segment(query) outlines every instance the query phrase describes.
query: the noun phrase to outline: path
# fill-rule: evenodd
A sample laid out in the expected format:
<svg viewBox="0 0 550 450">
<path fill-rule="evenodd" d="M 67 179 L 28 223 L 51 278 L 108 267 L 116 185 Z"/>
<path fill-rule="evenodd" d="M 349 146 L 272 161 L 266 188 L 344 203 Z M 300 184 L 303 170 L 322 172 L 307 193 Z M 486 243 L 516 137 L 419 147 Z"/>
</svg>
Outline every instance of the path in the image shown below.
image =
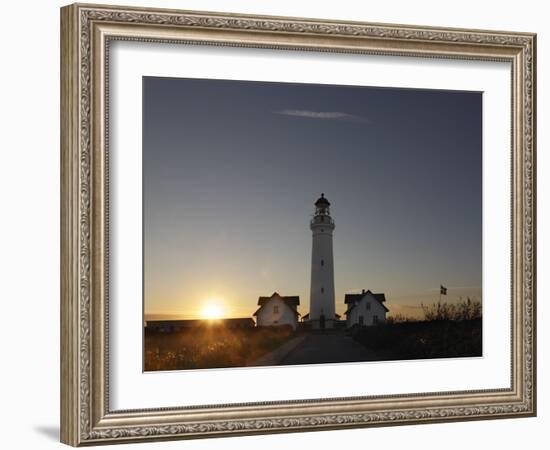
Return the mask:
<svg viewBox="0 0 550 450">
<path fill-rule="evenodd" d="M 302 335 L 294 338 L 284 343 L 280 346 L 274 350 L 261 357 L 255 361 L 249 364 L 249 366 L 266 366 L 279 365 L 282 360 L 298 346 L 302 343 L 305 338 L 306 337 Z"/>
<path fill-rule="evenodd" d="M 342 331 L 333 331 L 325 334 L 307 334 L 304 339 L 281 359 L 278 364 L 283 365 L 298 364 L 333 363 L 367 361 L 375 359 L 373 353 L 347 335 Z"/>
</svg>

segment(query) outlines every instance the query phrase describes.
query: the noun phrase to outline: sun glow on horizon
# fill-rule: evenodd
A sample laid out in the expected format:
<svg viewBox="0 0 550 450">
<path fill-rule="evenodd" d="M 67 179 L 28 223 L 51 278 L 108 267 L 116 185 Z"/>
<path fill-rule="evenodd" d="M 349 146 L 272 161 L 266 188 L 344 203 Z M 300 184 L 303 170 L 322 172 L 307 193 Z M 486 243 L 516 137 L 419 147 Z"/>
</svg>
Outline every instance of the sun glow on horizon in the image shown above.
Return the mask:
<svg viewBox="0 0 550 450">
<path fill-rule="evenodd" d="M 205 319 L 213 320 L 222 318 L 224 314 L 223 309 L 221 305 L 222 301 L 218 299 L 211 299 L 206 302 L 201 311 L 201 316 Z"/>
</svg>

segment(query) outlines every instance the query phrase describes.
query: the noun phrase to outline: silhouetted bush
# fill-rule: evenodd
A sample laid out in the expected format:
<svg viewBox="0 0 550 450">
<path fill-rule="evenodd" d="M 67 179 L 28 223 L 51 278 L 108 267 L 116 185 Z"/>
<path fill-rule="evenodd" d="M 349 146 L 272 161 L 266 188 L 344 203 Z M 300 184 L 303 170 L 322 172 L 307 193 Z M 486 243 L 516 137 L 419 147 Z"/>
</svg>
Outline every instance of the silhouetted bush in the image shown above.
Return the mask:
<svg viewBox="0 0 550 450">
<path fill-rule="evenodd" d="M 415 322 L 419 320 L 419 319 L 414 318 L 406 316 L 402 314 L 399 313 L 388 317 L 387 316 L 386 323 L 391 324 L 398 323 L 411 322 Z"/>
<path fill-rule="evenodd" d="M 468 299 L 463 301 L 462 297 L 458 303 L 442 303 L 440 302 L 429 305 L 422 305 L 423 312 L 426 320 L 430 321 L 439 320 L 451 320 L 455 321 L 481 319 L 482 311 L 481 301 Z"/>
<path fill-rule="evenodd" d="M 396 360 L 477 356 L 482 356 L 482 323 L 481 318 L 468 320 L 451 320 L 441 319 L 426 321 L 408 321 L 397 323 L 390 323 L 369 327 L 362 327 L 352 331 L 353 338 L 373 351 L 375 360 Z"/>
</svg>

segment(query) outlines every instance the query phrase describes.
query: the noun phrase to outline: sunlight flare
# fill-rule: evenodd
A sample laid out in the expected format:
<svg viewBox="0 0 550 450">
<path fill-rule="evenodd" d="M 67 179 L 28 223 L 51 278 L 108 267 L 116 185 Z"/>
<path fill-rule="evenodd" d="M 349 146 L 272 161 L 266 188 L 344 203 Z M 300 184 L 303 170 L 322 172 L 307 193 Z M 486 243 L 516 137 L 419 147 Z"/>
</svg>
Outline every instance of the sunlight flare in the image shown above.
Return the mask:
<svg viewBox="0 0 550 450">
<path fill-rule="evenodd" d="M 221 301 L 216 299 L 211 299 L 206 302 L 201 311 L 201 316 L 205 319 L 213 320 L 223 318 L 223 309 L 221 305 Z"/>
</svg>

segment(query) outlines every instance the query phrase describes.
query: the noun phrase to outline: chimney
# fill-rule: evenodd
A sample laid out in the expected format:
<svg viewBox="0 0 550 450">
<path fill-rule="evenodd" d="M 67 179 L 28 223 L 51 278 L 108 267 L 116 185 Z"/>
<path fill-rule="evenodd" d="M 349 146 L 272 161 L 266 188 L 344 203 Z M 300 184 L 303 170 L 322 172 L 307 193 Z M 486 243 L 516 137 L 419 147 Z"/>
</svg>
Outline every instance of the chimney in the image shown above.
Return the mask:
<svg viewBox="0 0 550 450">
<path fill-rule="evenodd" d="M 365 289 L 362 289 L 362 294 L 365 294 Z"/>
</svg>

